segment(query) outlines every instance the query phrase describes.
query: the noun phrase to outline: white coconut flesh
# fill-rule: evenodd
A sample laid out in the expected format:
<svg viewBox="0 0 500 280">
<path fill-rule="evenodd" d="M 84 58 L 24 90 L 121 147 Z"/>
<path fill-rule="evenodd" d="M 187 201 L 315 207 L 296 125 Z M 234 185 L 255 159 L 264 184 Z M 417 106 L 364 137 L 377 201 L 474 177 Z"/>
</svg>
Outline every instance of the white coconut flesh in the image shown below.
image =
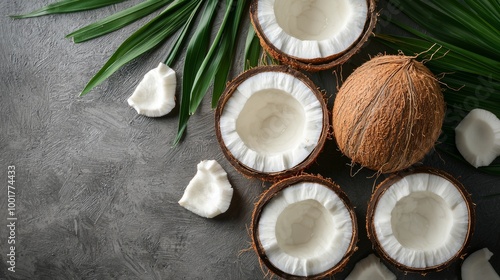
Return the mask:
<svg viewBox="0 0 500 280">
<path fill-rule="evenodd" d="M 203 160 L 197 166 L 197 173 L 191 180 L 186 188 L 182 197 L 178 203 L 185 208 L 194 213 L 200 216 L 208 218 L 212 218 L 222 213 L 226 212 L 230 205 L 233 193 L 233 190 L 227 177 L 227 174 L 219 163 L 214 160 Z"/>
<path fill-rule="evenodd" d="M 492 113 L 486 110 L 480 109 L 474 109 L 463 119 L 455 129 L 456 135 L 455 139 L 457 148 L 464 158 L 475 167 L 486 166 L 492 163 L 494 159 L 500 155 L 500 120 Z"/>
<path fill-rule="evenodd" d="M 258 20 L 263 32 L 272 45 L 286 54 L 298 58 L 309 59 L 329 57 L 341 53 L 350 47 L 361 35 L 368 17 L 368 5 L 366 0 L 261 0 L 258 4 Z"/>
<path fill-rule="evenodd" d="M 348 276 L 345 280 L 397 280 L 396 276 L 380 261 L 380 259 L 373 254 L 370 254 L 369 256 L 363 259 L 356 264 L 352 272 Z"/>
<path fill-rule="evenodd" d="M 159 117 L 168 114 L 175 106 L 176 74 L 171 68 L 161 62 L 159 66 L 146 73 L 141 81 L 136 88 L 133 94 L 127 100 L 128 104 L 136 110 L 138 114 L 144 115 L 150 117 Z"/>
<path fill-rule="evenodd" d="M 470 218 L 466 202 L 455 186 L 445 178 L 433 174 L 423 173 L 418 173 L 406 176 L 387 189 L 378 202 L 375 211 L 373 223 L 378 241 L 388 256 L 399 263 L 411 268 L 422 269 L 439 265 L 449 261 L 462 248 L 467 236 Z"/>
<path fill-rule="evenodd" d="M 288 187 L 270 200 L 263 210 L 258 225 L 258 237 L 268 259 L 278 269 L 286 273 L 299 276 L 308 276 L 317 274 L 327 271 L 340 262 L 348 250 L 353 234 L 353 225 L 350 214 L 344 203 L 335 192 L 318 183 L 302 182 Z"/>
<path fill-rule="evenodd" d="M 492 266 L 489 260 L 493 254 L 488 248 L 484 248 L 473 253 L 466 258 L 461 267 L 461 272 L 462 280 L 476 280 L 478 279 L 483 280 L 500 280 L 500 277 Z"/>
<path fill-rule="evenodd" d="M 292 75 L 280 72 L 261 72 L 247 79 L 239 85 L 225 105 L 220 120 L 220 130 L 224 144 L 233 156 L 244 165 L 252 169 L 262 172 L 277 172 L 289 169 L 299 164 L 307 158 L 317 145 L 323 129 L 323 113 L 321 103 L 309 87 Z"/>
</svg>

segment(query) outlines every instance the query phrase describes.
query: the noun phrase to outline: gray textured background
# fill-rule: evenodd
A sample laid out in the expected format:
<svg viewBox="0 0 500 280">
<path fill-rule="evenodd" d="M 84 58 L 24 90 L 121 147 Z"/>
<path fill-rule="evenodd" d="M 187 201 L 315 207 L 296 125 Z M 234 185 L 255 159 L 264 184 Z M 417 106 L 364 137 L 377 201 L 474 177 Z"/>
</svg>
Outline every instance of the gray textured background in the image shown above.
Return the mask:
<svg viewBox="0 0 500 280">
<path fill-rule="evenodd" d="M 216 141 L 213 125 L 213 112 L 205 101 L 198 113 L 191 118 L 186 139 L 176 148 L 171 147 L 177 127 L 177 109 L 166 117 L 155 119 L 139 116 L 125 103 L 143 74 L 165 59 L 169 43 L 132 62 L 86 96 L 78 97 L 80 91 L 123 40 L 145 20 L 101 38 L 77 45 L 63 37 L 72 31 L 141 0 L 134 0 L 95 11 L 22 20 L 9 19 L 6 15 L 27 12 L 47 4 L 49 0 L 31 1 L 0 1 L 0 34 L 0 214 L 0 279 L 262 279 L 264 275 L 253 252 L 244 251 L 250 246 L 247 231 L 254 202 L 266 185 L 259 181 L 246 179 L 237 173 L 224 158 Z M 423 163 L 445 170 L 458 177 L 474 196 L 478 220 L 470 251 L 487 247 L 496 254 L 491 261 L 500 272 L 500 197 L 486 197 L 500 192 L 499 178 L 479 173 L 472 168 L 434 151 Z M 186 185 L 196 172 L 196 164 L 202 159 L 217 159 L 227 171 L 235 191 L 230 211 L 214 219 L 203 219 L 177 205 Z M 345 270 L 335 278 L 344 279 L 357 261 L 367 256 L 372 250 L 364 228 L 366 206 L 374 180 L 370 171 L 363 170 L 352 178 L 347 159 L 338 153 L 333 141 L 329 141 L 317 163 L 307 170 L 331 178 L 341 185 L 355 205 L 360 231 L 359 249 Z M 15 273 L 6 271 L 7 237 L 7 165 L 16 165 L 17 209 L 17 260 Z M 399 279 L 459 279 L 459 263 L 455 263 L 448 270 L 423 276 L 412 274 L 406 275 L 389 266 Z M 372 42 L 343 69 L 345 76 L 353 66 L 384 49 Z M 328 91 L 332 104 L 335 86 L 333 75 L 329 71 L 312 76 L 319 86 Z M 233 75 L 241 71 L 241 45 Z M 172 66 L 178 73 L 182 72 L 182 59 Z M 386 4 L 382 0 L 379 7 L 384 10 Z M 387 28 L 382 24 L 377 27 L 379 31 Z"/>
</svg>

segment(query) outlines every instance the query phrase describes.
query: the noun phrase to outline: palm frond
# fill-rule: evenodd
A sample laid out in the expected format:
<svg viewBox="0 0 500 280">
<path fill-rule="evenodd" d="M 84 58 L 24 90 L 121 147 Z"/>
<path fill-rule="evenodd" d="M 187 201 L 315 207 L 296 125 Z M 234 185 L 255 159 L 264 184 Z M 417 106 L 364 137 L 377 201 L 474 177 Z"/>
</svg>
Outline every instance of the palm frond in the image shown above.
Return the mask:
<svg viewBox="0 0 500 280">
<path fill-rule="evenodd" d="M 190 115 L 189 112 L 191 90 L 198 70 L 200 67 L 202 62 L 208 51 L 211 30 L 211 26 L 217 6 L 217 1 L 208 1 L 202 14 L 196 29 L 187 47 L 185 58 L 183 73 L 182 89 L 180 101 L 180 106 L 178 130 L 177 135 L 174 141 L 174 145 L 178 144 L 185 132 Z"/>
<path fill-rule="evenodd" d="M 234 17 L 231 12 L 235 0 L 228 0 L 226 3 L 226 11 L 220 27 L 212 44 L 195 77 L 190 97 L 191 97 L 189 111 L 190 114 L 194 114 L 201 102 L 205 94 L 213 80 L 223 58 L 223 53 L 225 53 L 229 43 L 231 43 L 224 37 L 231 36 L 226 26 Z M 243 3 L 246 1 L 242 1 L 239 3 Z"/>
<path fill-rule="evenodd" d="M 259 39 L 256 35 L 255 31 L 252 24 L 249 24 L 249 28 L 247 34 L 245 45 L 244 65 L 244 69 L 247 70 L 253 67 L 258 66 L 259 61 L 262 50 L 262 48 L 260 44 Z"/>
<path fill-rule="evenodd" d="M 140 28 L 122 43 L 111 57 L 97 73 L 87 84 L 83 90 L 81 96 L 86 94 L 110 76 L 121 67 L 132 60 L 152 49 L 165 40 L 179 29 L 189 18 L 192 12 L 201 0 L 176 0 L 171 4 L 159 15 Z"/>
<path fill-rule="evenodd" d="M 78 43 L 90 40 L 115 31 L 150 14 L 173 1 L 171 0 L 148 0 L 114 14 L 77 30 L 67 35 L 68 38 L 72 38 L 75 43 Z"/>
<path fill-rule="evenodd" d="M 223 54 L 221 54 L 221 60 L 214 78 L 214 85 L 212 95 L 212 108 L 216 107 L 219 99 L 226 86 L 226 81 L 228 80 L 228 76 L 234 57 L 234 52 L 236 48 L 236 40 L 239 29 L 239 25 L 241 21 L 242 16 L 246 6 L 246 1 L 239 1 L 235 3 L 237 8 L 232 10 L 233 14 L 231 17 L 231 24 L 230 22 L 228 33 L 224 35 L 221 43 L 224 47 L 223 50 Z"/>
<path fill-rule="evenodd" d="M 377 38 L 383 43 L 395 50 L 401 51 L 407 55 L 418 55 L 433 72 L 441 76 L 440 81 L 447 88 L 443 94 L 448 107 L 443 126 L 443 134 L 439 148 L 455 158 L 465 161 L 458 151 L 455 145 L 455 134 L 454 129 L 467 113 L 474 108 L 483 108 L 500 117 L 500 52 L 497 47 L 500 43 L 500 38 L 497 27 L 500 22 L 500 1 L 480 0 L 452 0 L 445 3 L 438 0 L 424 0 L 408 1 L 390 0 L 391 4 L 397 7 L 418 25 L 426 31 L 425 33 L 391 18 L 390 22 L 414 37 L 406 37 L 383 34 L 377 34 Z M 484 172 L 500 175 L 500 164 L 498 158 L 491 166 L 477 168 Z"/>
<path fill-rule="evenodd" d="M 126 1 L 127 0 L 88 0 L 84 1 L 78 0 L 65 0 L 53 3 L 46 6 L 26 14 L 18 15 L 11 15 L 11 17 L 16 19 L 36 17 L 45 15 L 56 14 L 76 12 L 88 10 L 95 9 L 118 3 Z"/>
<path fill-rule="evenodd" d="M 192 11 L 190 16 L 184 25 L 180 33 L 170 51 L 166 59 L 165 60 L 165 64 L 168 65 L 172 65 L 175 61 L 179 55 L 187 39 L 189 32 L 191 28 L 194 24 L 196 20 L 196 16 L 201 6 L 202 2 L 200 0 L 196 8 Z"/>
<path fill-rule="evenodd" d="M 455 46 L 474 52 L 481 53 L 493 58 L 499 59 L 500 55 L 496 47 L 500 44 L 500 38 L 498 35 L 498 28 L 478 15 L 486 12 L 479 5 L 475 5 L 475 9 L 462 1 L 454 0 L 445 2 L 441 1 L 421 0 L 419 1 L 398 1 L 399 8 L 410 18 L 431 34 L 434 39 L 438 39 Z M 464 38 L 476 38 L 472 40 L 464 40 Z M 490 1 L 479 0 L 478 3 Z"/>
<path fill-rule="evenodd" d="M 223 0 L 145 0 L 145 1 L 111 15 L 74 31 L 65 36 L 77 43 L 87 41 L 115 31 L 140 19 L 167 5 L 165 10 L 137 30 L 124 41 L 116 50 L 97 73 L 91 78 L 82 91 L 80 96 L 85 95 L 112 75 L 127 63 L 154 48 L 171 37 L 175 33 L 179 33 L 165 60 L 165 64 L 172 65 L 183 50 L 191 29 L 197 23 L 197 28 L 188 44 L 184 64 L 178 132 L 174 144 L 178 143 L 185 132 L 189 118 L 197 109 L 209 88 L 213 83 L 212 96 L 212 107 L 216 106 L 219 98 L 225 88 L 233 62 L 235 53 L 238 33 L 244 12 L 248 6 L 248 0 L 237 1 L 233 0 L 225 0 L 226 7 L 222 22 L 219 26 L 214 40 L 210 44 L 210 38 L 213 21 L 216 17 L 216 10 Z M 62 0 L 27 14 L 12 17 L 19 18 L 38 16 L 48 14 L 74 12 L 92 9 L 120 2 L 126 0 Z M 245 63 L 250 61 L 252 65 L 258 65 L 260 49 L 257 37 L 250 31 L 246 48 Z M 205 10 L 198 20 L 197 15 L 201 6 L 205 6 Z"/>
<path fill-rule="evenodd" d="M 178 132 L 175 140 L 174 145 L 178 143 L 182 137 L 186 129 L 188 120 L 190 115 L 194 114 L 212 83 L 214 83 L 213 92 L 212 105 L 216 104 L 225 86 L 232 63 L 238 30 L 241 17 L 246 6 L 247 1 L 236 1 L 230 0 L 226 2 L 226 8 L 224 16 L 215 38 L 203 59 L 199 65 L 192 65 L 187 63 L 187 54 L 186 59 L 185 67 L 190 67 L 189 72 L 184 71 L 184 79 L 188 78 L 182 93 Z M 212 1 L 208 3 L 216 4 L 217 1 Z M 193 36 L 194 40 L 199 36 Z"/>
</svg>

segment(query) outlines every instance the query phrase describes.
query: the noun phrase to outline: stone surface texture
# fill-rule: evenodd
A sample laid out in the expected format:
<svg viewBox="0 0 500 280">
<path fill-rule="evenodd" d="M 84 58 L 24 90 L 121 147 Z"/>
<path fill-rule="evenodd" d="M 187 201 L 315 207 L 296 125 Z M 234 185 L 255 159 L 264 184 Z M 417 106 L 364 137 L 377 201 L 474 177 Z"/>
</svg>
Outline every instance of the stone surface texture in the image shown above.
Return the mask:
<svg viewBox="0 0 500 280">
<path fill-rule="evenodd" d="M 138 115 L 126 102 L 143 75 L 165 59 L 171 41 L 128 64 L 87 95 L 79 97 L 80 91 L 127 36 L 152 17 L 146 18 L 116 32 L 85 43 L 75 44 L 65 37 L 69 32 L 141 1 L 132 0 L 108 7 L 86 12 L 18 20 L 11 19 L 7 15 L 25 13 L 48 4 L 49 0 L 23 1 L 0 1 L 0 167 L 0 279 L 264 279 L 265 275 L 250 247 L 248 231 L 253 205 L 267 184 L 243 177 L 225 159 L 216 140 L 214 126 L 214 113 L 207 98 L 197 113 L 190 119 L 187 136 L 179 146 L 172 147 L 177 127 L 178 106 L 167 116 L 155 119 Z M 444 170 L 459 178 L 471 193 L 476 204 L 477 224 L 470 251 L 487 247 L 495 254 L 490 262 L 500 271 L 500 196 L 490 196 L 500 193 L 500 178 L 480 173 L 473 168 L 436 150 L 426 157 L 424 164 Z M 344 279 L 357 262 L 373 252 L 366 235 L 365 222 L 367 203 L 376 179 L 375 172 L 349 167 L 349 160 L 338 152 L 334 140 L 329 140 L 317 163 L 306 171 L 331 178 L 343 188 L 356 207 L 359 230 L 359 248 L 346 268 L 335 279 Z M 201 218 L 176 204 L 195 172 L 197 163 L 206 159 L 215 159 L 225 168 L 234 190 L 232 204 L 227 212 L 213 219 Z M 8 238 L 7 169 L 12 164 L 16 169 L 16 273 L 7 270 Z M 388 266 L 401 279 L 459 279 L 460 263 L 455 263 L 447 270 L 424 277 L 417 274 L 406 274 Z M 328 94 L 331 107 L 336 92 L 335 77 L 331 70 L 309 75 Z M 372 41 L 344 67 L 342 75 L 385 48 Z M 242 29 L 232 78 L 242 70 L 242 50 L 248 22 L 246 18 Z M 182 57 L 172 66 L 182 80 Z M 388 25 L 380 24 L 376 31 L 383 31 Z M 388 4 L 381 0 L 380 10 Z M 216 25 L 220 23 L 221 7 Z"/>
</svg>

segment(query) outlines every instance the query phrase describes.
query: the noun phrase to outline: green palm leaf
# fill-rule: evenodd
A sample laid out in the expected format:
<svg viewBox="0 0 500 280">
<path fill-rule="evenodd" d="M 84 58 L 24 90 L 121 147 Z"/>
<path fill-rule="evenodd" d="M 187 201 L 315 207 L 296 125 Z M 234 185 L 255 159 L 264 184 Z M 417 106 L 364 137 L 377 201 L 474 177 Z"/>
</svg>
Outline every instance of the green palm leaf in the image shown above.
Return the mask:
<svg viewBox="0 0 500 280">
<path fill-rule="evenodd" d="M 233 48 L 225 47 L 223 50 L 224 54 L 226 54 L 221 57 L 227 57 L 230 59 L 222 59 L 216 73 L 215 72 L 212 94 L 212 103 L 211 101 L 212 108 L 216 108 L 218 101 L 224 90 L 227 82 L 230 69 L 232 65 L 233 53 Z"/>
<path fill-rule="evenodd" d="M 214 84 L 212 96 L 212 108 L 216 108 L 218 101 L 224 90 L 228 79 L 228 75 L 234 58 L 234 50 L 236 49 L 235 45 L 241 19 L 244 10 L 246 6 L 246 1 L 240 1 L 235 4 L 237 5 L 233 15 L 231 22 L 229 26 L 230 29 L 227 34 L 225 34 L 221 43 L 224 47 L 221 56 L 221 60 L 214 78 Z"/>
<path fill-rule="evenodd" d="M 70 33 L 66 37 L 72 38 L 75 43 L 87 41 L 117 30 L 153 12 L 163 6 L 168 5 L 164 11 L 137 30 L 122 43 L 103 66 L 90 80 L 81 92 L 81 96 L 86 94 L 105 80 L 127 63 L 159 45 L 175 33 L 180 30 L 179 34 L 165 60 L 166 64 L 171 65 L 182 51 L 192 26 L 197 22 L 198 26 L 189 42 L 184 63 L 178 134 L 175 140 L 175 145 L 179 142 L 186 129 L 189 116 L 195 112 L 213 82 L 212 106 L 215 107 L 226 85 L 233 62 L 240 22 L 249 1 L 226 0 L 226 7 L 222 22 L 212 43 L 210 44 L 211 26 L 216 16 L 215 12 L 221 0 L 146 0 L 141 3 L 121 11 Z M 36 16 L 47 14 L 80 11 L 87 10 L 124 1 L 125 0 L 63 0 L 28 14 L 14 17 L 18 18 Z M 251 61 L 252 65 L 257 65 L 260 48 L 257 37 L 252 33 L 248 35 L 250 45 L 245 48 L 248 55 L 245 60 Z M 206 4 L 205 10 L 200 19 L 195 18 L 202 4 Z"/>
<path fill-rule="evenodd" d="M 241 15 L 242 7 L 245 6 L 247 1 L 242 0 L 237 2 L 235 14 L 231 13 L 235 0 L 228 0 L 227 5 L 226 12 L 216 37 L 210 48 L 208 53 L 200 67 L 196 76 L 191 94 L 190 108 L 189 113 L 192 114 L 196 111 L 215 76 L 228 49 L 232 49 L 233 38 L 237 32 L 233 29 L 231 30 L 231 24 L 229 24 L 229 29 L 226 28 L 227 23 L 231 22 L 235 24 L 239 23 Z"/>
<path fill-rule="evenodd" d="M 485 1 L 469 0 L 465 0 L 465 1 L 472 9 L 478 13 L 478 16 L 482 17 L 485 21 L 490 22 L 500 22 L 500 2 L 496 1 Z"/>
<path fill-rule="evenodd" d="M 171 4 L 160 14 L 135 32 L 127 39 L 122 43 L 111 57 L 97 73 L 88 83 L 83 90 L 81 95 L 85 95 L 96 86 L 101 83 L 124 65 L 147 51 L 152 49 L 165 40 L 183 26 L 200 0 L 196 1 L 184 0 L 176 0 Z"/>
<path fill-rule="evenodd" d="M 487 21 L 478 15 L 478 13 L 465 3 L 455 0 L 445 2 L 439 1 L 424 1 L 400 1 L 399 5 L 401 10 L 413 20 L 421 26 L 435 38 L 468 50 L 479 53 L 485 53 L 489 56 L 499 59 L 499 54 L 496 47 L 500 44 L 500 38 L 498 35 L 498 29 L 493 26 Z M 475 36 L 476 40 L 463 40 L 463 38 L 470 38 Z M 481 38 L 476 37 L 479 33 Z M 477 2 L 487 2 L 483 0 Z"/>
<path fill-rule="evenodd" d="M 114 14 L 99 21 L 93 23 L 75 31 L 67 35 L 68 38 L 72 38 L 75 43 L 78 43 L 93 39 L 119 29 L 155 11 L 173 1 L 171 0 L 148 0 L 129 8 Z"/>
<path fill-rule="evenodd" d="M 435 74 L 445 73 L 439 81 L 449 88 L 443 93 L 448 107 L 446 118 L 443 125 L 440 149 L 458 159 L 465 161 L 458 151 L 455 145 L 455 134 L 454 129 L 470 110 L 477 108 L 485 109 L 500 117 L 500 52 L 497 47 L 500 43 L 500 38 L 497 27 L 500 22 L 500 1 L 480 0 L 452 0 L 445 3 L 438 0 L 429 0 L 407 1 L 389 0 L 392 4 L 398 7 L 409 17 L 427 31 L 425 33 L 392 19 L 391 23 L 415 37 L 405 37 L 382 34 L 377 34 L 377 38 L 387 45 L 408 55 L 418 55 Z M 489 166 L 477 168 L 482 171 L 493 174 L 500 175 L 500 165 L 498 160 Z"/>
<path fill-rule="evenodd" d="M 192 89 L 190 93 L 190 97 L 189 114 L 194 114 L 210 85 L 216 72 L 219 60 L 215 61 L 218 57 L 221 52 L 221 47 L 225 46 L 218 46 L 225 31 L 227 22 L 229 21 L 230 17 L 231 6 L 233 5 L 233 0 L 227 0 L 226 3 L 226 11 L 223 20 L 221 24 L 214 40 L 207 54 L 201 64 L 194 78 L 193 85 Z M 205 73 L 209 75 L 210 76 L 206 76 Z"/>
<path fill-rule="evenodd" d="M 460 71 L 475 75 L 483 75 L 486 73 L 500 78 L 500 62 L 481 55 L 458 48 L 448 44 L 444 45 L 440 44 L 442 41 L 434 39 L 426 35 L 414 30 L 413 35 L 422 35 L 421 39 L 382 34 L 377 34 L 376 37 L 382 40 L 383 43 L 395 49 L 400 49 L 409 55 L 413 55 L 425 52 L 429 54 L 434 54 L 435 59 L 430 60 L 427 64 L 438 68 L 444 72 Z"/>
<path fill-rule="evenodd" d="M 125 1 L 126 0 L 64 0 L 62 1 L 56 2 L 48 5 L 44 7 L 31 12 L 27 14 L 19 15 L 13 15 L 10 17 L 19 19 L 24 18 L 36 17 L 45 15 L 65 13 L 75 12 L 94 9 L 118 3 Z"/>
<path fill-rule="evenodd" d="M 181 51 L 188 36 L 189 32 L 189 31 L 194 23 L 196 18 L 195 16 L 196 16 L 201 6 L 202 2 L 200 0 L 197 6 L 192 12 L 189 18 L 183 27 L 173 46 L 166 59 L 165 60 L 165 64 L 168 65 L 172 65 L 177 58 Z"/>
<path fill-rule="evenodd" d="M 196 30 L 195 31 L 188 45 L 186 52 L 183 72 L 182 91 L 180 101 L 180 106 L 178 130 L 176 138 L 173 145 L 177 145 L 181 139 L 187 127 L 187 123 L 189 119 L 189 110 L 191 89 L 198 70 L 202 62 L 208 51 L 211 28 L 211 26 L 217 6 L 217 1 L 208 1 L 202 14 Z"/>
<path fill-rule="evenodd" d="M 255 31 L 252 24 L 249 24 L 249 27 L 245 44 L 244 69 L 247 70 L 258 65 L 262 49 L 260 45 L 259 39 L 256 35 Z"/>
<path fill-rule="evenodd" d="M 195 35 L 192 40 L 191 48 L 188 47 L 185 64 L 182 96 L 181 100 L 178 133 L 173 145 L 178 143 L 182 137 L 187 127 L 189 116 L 195 112 L 209 88 L 210 84 L 214 81 L 212 105 L 216 104 L 225 87 L 229 72 L 232 65 L 237 34 L 241 17 L 246 6 L 247 1 L 241 1 L 237 2 L 231 0 L 226 3 L 226 9 L 224 17 L 213 42 L 207 52 L 205 43 L 208 42 L 208 35 L 203 39 Z M 203 60 L 197 59 L 190 63 L 191 59 L 187 60 L 193 55 L 199 58 L 201 53 L 203 53 Z M 201 30 L 207 30 L 202 28 L 209 25 L 208 17 L 206 21 L 202 20 L 199 22 L 203 24 Z M 211 0 L 208 5 L 217 5 L 216 0 Z M 204 47 L 197 47 L 198 43 Z"/>
</svg>

